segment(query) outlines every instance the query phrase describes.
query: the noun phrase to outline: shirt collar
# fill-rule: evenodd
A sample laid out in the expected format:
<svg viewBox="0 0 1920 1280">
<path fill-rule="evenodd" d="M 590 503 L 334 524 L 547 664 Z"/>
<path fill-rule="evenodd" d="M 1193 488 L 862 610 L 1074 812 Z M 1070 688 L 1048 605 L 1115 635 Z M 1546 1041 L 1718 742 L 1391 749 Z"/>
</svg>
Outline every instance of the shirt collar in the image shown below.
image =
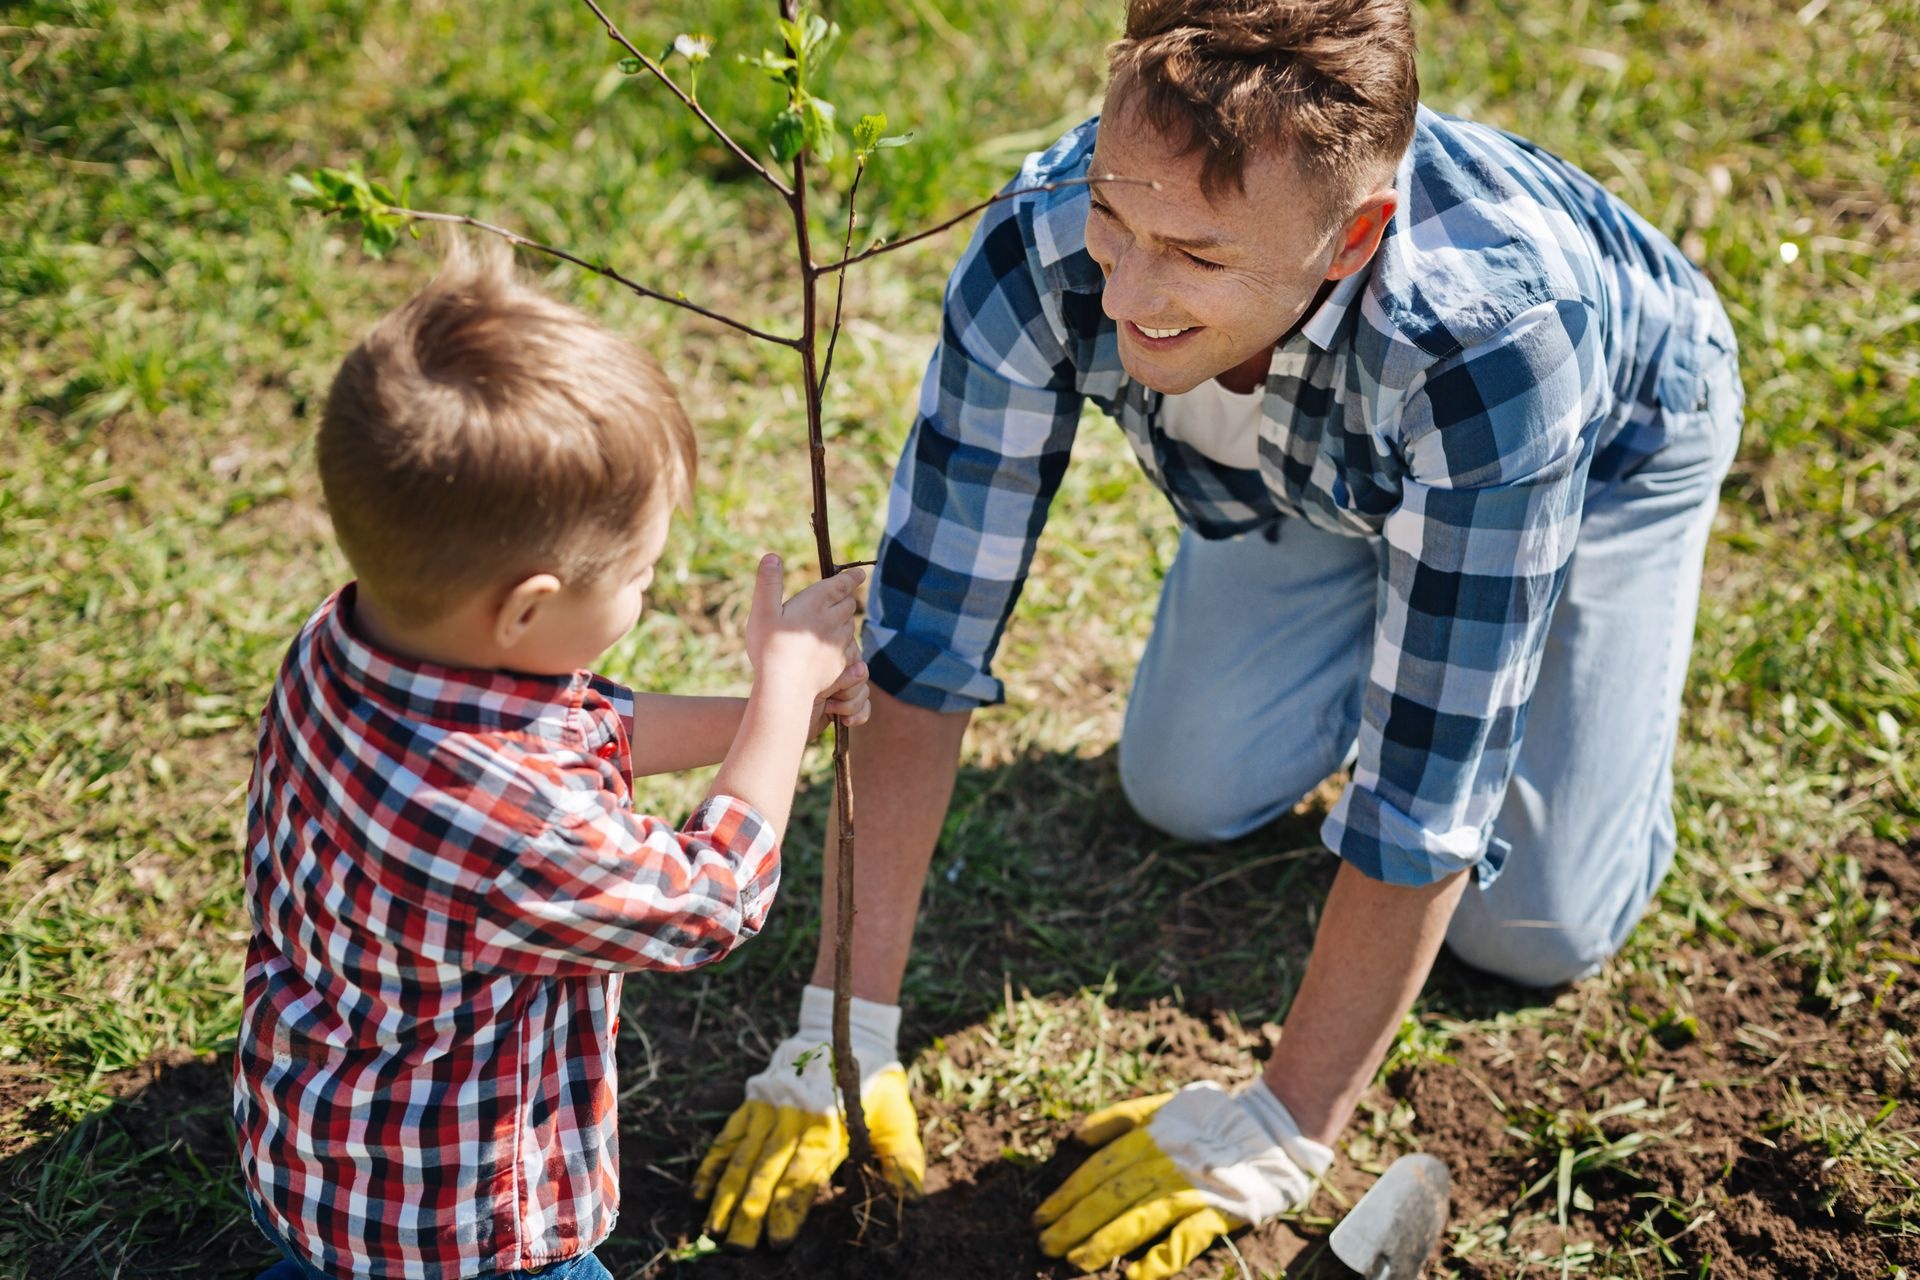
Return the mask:
<svg viewBox="0 0 1920 1280">
<path fill-rule="evenodd" d="M 473 732 L 504 731 L 530 734 L 561 744 L 579 736 L 574 720 L 591 677 L 583 671 L 564 676 L 542 676 L 508 671 L 449 667 L 397 655 L 374 646 L 354 630 L 351 620 L 357 585 L 349 583 L 325 602 L 309 629 L 323 669 L 356 694 L 408 720 L 422 721 L 448 730 Z"/>
<path fill-rule="evenodd" d="M 1319 349 L 1329 352 L 1338 343 L 1346 318 L 1364 286 L 1365 279 L 1370 273 L 1370 266 L 1340 279 L 1299 331 L 1300 335 Z"/>
</svg>

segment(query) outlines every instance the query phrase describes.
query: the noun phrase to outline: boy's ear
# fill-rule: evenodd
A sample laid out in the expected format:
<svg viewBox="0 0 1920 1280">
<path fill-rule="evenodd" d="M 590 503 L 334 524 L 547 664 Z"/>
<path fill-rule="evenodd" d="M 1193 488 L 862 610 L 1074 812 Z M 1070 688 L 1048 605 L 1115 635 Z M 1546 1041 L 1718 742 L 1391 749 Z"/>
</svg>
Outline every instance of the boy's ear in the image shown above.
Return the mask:
<svg viewBox="0 0 1920 1280">
<path fill-rule="evenodd" d="M 549 605 L 561 589 L 560 579 L 549 573 L 539 573 L 522 580 L 511 587 L 495 612 L 492 625 L 492 639 L 501 649 L 511 649 L 525 636 L 536 620 L 541 610 Z"/>
</svg>

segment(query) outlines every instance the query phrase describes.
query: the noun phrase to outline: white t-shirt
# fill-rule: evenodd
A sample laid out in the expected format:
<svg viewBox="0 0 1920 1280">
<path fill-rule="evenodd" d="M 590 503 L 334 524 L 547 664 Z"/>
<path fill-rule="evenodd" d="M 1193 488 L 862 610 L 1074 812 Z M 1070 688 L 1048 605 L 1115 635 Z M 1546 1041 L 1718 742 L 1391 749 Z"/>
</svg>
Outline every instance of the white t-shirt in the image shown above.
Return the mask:
<svg viewBox="0 0 1920 1280">
<path fill-rule="evenodd" d="M 1264 380 L 1252 391 L 1244 394 L 1231 391 L 1210 377 L 1186 393 L 1163 396 L 1158 424 L 1169 435 L 1224 466 L 1250 470 L 1258 468 L 1259 426 L 1263 418 L 1266 384 Z"/>
</svg>

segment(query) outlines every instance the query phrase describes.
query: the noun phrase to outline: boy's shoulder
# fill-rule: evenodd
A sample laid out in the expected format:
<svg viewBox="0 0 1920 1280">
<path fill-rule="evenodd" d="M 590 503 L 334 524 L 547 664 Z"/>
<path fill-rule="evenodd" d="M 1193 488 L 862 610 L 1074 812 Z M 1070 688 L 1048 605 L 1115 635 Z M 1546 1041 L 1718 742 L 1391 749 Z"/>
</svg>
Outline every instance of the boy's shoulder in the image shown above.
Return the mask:
<svg viewBox="0 0 1920 1280">
<path fill-rule="evenodd" d="M 276 786 L 329 829 L 332 840 L 366 854 L 370 872 L 383 864 L 400 875 L 466 883 L 490 877 L 554 826 L 578 824 L 626 802 L 632 693 L 616 682 L 581 671 L 570 677 L 530 677 L 501 672 L 464 672 L 406 661 L 379 652 L 354 635 L 343 614 L 343 591 L 327 599 L 291 643 L 265 714 L 259 744 L 261 763 L 271 763 Z"/>
</svg>

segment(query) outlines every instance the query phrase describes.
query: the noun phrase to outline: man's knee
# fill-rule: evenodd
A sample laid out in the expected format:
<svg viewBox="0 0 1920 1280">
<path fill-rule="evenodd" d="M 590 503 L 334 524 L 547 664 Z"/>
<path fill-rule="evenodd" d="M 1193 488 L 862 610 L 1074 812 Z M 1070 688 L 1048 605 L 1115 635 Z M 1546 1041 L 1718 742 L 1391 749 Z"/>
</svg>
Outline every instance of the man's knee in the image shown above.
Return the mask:
<svg viewBox="0 0 1920 1280">
<path fill-rule="evenodd" d="M 1222 818 L 1228 816 L 1217 795 L 1207 794 L 1203 783 L 1184 774 L 1159 766 L 1161 762 L 1142 762 L 1138 753 L 1128 751 L 1123 745 L 1119 759 L 1119 772 L 1122 790 L 1133 810 L 1146 823 L 1177 838 L 1190 841 L 1207 841 L 1226 838 Z"/>
<path fill-rule="evenodd" d="M 1293 805 L 1335 768 L 1297 760 L 1265 777 L 1248 770 L 1243 759 L 1210 759 L 1205 752 L 1175 753 L 1146 749 L 1123 738 L 1119 753 L 1119 774 L 1123 792 L 1137 815 L 1148 824 L 1179 839 L 1199 842 L 1231 839 L 1244 834 Z"/>
<path fill-rule="evenodd" d="M 1446 939 L 1449 950 L 1465 964 L 1522 986 L 1543 989 L 1566 985 L 1597 973 L 1625 941 L 1643 911 L 1647 898 L 1634 890 L 1607 901 L 1597 885 L 1576 904 L 1557 893 L 1527 892 L 1528 886 L 1507 884 L 1503 879 L 1486 890 L 1470 887 L 1451 920 Z"/>
<path fill-rule="evenodd" d="M 1596 941 L 1589 932 L 1576 926 L 1560 926 L 1523 922 L 1499 922 L 1490 929 L 1448 932 L 1447 946 L 1457 959 L 1471 967 L 1521 986 L 1538 989 L 1552 989 L 1583 979 L 1598 971 L 1615 951 L 1610 941 Z"/>
<path fill-rule="evenodd" d="M 1562 986 L 1597 973 L 1625 943 L 1651 903 L 1654 890 L 1670 865 L 1673 847 L 1670 821 L 1655 824 L 1651 839 L 1635 840 L 1626 849 L 1639 851 L 1610 858 L 1554 859 L 1555 851 L 1579 847 L 1578 843 L 1515 845 L 1509 849 L 1501 876 L 1486 888 L 1470 887 L 1457 907 L 1446 937 L 1447 947 L 1464 963 L 1522 986 L 1542 989 Z"/>
</svg>

